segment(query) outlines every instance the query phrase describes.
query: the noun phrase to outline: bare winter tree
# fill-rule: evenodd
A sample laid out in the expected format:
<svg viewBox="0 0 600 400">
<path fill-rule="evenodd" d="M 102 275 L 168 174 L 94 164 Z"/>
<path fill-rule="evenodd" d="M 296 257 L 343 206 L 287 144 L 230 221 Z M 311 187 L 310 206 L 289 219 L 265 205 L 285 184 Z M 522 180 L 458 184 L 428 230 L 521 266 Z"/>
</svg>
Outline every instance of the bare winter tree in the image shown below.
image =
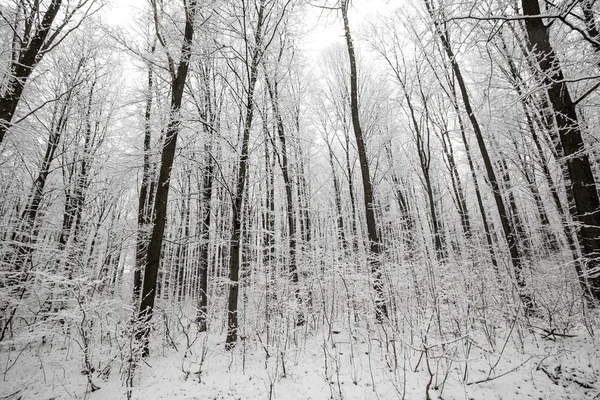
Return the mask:
<svg viewBox="0 0 600 400">
<path fill-rule="evenodd" d="M 102 0 L 80 0 L 73 2 L 58 0 L 28 2 L 14 1 L 12 6 L 0 6 L 1 18 L 10 25 L 6 33 L 11 36 L 11 51 L 7 71 L 0 82 L 0 143 L 2 143 L 14 117 L 27 82 L 35 68 L 46 54 L 63 41 L 67 35 L 79 26 L 84 18 L 96 12 L 102 5 Z"/>
<path fill-rule="evenodd" d="M 560 142 L 565 157 L 572 190 L 576 215 L 574 216 L 581 224 L 578 235 L 584 255 L 587 261 L 587 276 L 590 286 L 590 295 L 596 300 L 600 300 L 600 200 L 586 147 L 583 141 L 581 129 L 574 101 L 571 97 L 560 62 L 550 42 L 548 27 L 544 24 L 538 0 L 522 0 L 523 15 L 530 17 L 524 21 L 528 39 L 528 47 L 540 68 L 540 79 L 546 90 L 553 113 Z"/>
<path fill-rule="evenodd" d="M 375 294 L 375 307 L 376 319 L 381 322 L 388 318 L 388 314 L 383 283 L 383 276 L 381 263 L 382 245 L 375 217 L 375 203 L 373 193 L 373 188 L 365 142 L 360 119 L 358 96 L 358 76 L 355 51 L 350 28 L 348 16 L 349 0 L 342 0 L 340 7 L 342 15 L 344 28 L 344 35 L 347 47 L 350 67 L 350 98 L 352 122 L 357 146 L 363 185 L 364 202 L 369 245 L 368 260 L 373 278 L 373 286 Z"/>
<path fill-rule="evenodd" d="M 500 218 L 503 231 L 508 247 L 513 268 L 518 288 L 519 296 L 527 312 L 532 312 L 533 305 L 530 295 L 526 291 L 525 276 L 523 270 L 524 262 L 517 240 L 517 234 L 509 216 L 502 194 L 499 180 L 490 157 L 481 126 L 471 103 L 471 98 L 463 74 L 452 47 L 447 27 L 443 22 L 443 10 L 439 8 L 430 0 L 425 0 L 425 6 L 434 23 L 436 37 L 445 53 L 456 80 L 466 113 L 473 129 L 484 164 L 488 181 L 491 187 Z"/>
<path fill-rule="evenodd" d="M 241 146 L 236 174 L 232 205 L 232 227 L 229 251 L 229 277 L 230 283 L 228 303 L 228 315 L 226 349 L 231 350 L 236 346 L 238 338 L 238 301 L 240 268 L 241 264 L 243 207 L 247 181 L 250 137 L 255 109 L 255 90 L 259 76 L 259 66 L 265 52 L 269 47 L 277 32 L 277 28 L 286 16 L 286 11 L 291 2 L 286 2 L 259 0 L 249 4 L 242 2 L 239 9 L 242 20 L 240 24 L 243 28 L 241 34 L 247 56 L 244 58 L 246 74 L 245 79 L 245 112 L 240 140 Z M 250 21 L 254 22 L 250 31 Z"/>
<path fill-rule="evenodd" d="M 184 1 L 183 11 L 185 16 L 185 24 L 178 63 L 173 58 L 161 24 L 161 11 L 156 1 L 151 0 L 152 9 L 157 37 L 165 52 L 171 81 L 170 85 L 171 94 L 169 119 L 165 132 L 159 175 L 156 190 L 154 209 L 154 221 L 150 238 L 147 249 L 146 262 L 140 300 L 138 321 L 140 325 L 136 338 L 142 342 L 144 356 L 149 355 L 149 344 L 150 322 L 153 313 L 156 294 L 158 271 L 161 258 L 166 221 L 171 174 L 180 126 L 180 112 L 185 85 L 190 64 L 197 8 L 197 0 Z"/>
</svg>

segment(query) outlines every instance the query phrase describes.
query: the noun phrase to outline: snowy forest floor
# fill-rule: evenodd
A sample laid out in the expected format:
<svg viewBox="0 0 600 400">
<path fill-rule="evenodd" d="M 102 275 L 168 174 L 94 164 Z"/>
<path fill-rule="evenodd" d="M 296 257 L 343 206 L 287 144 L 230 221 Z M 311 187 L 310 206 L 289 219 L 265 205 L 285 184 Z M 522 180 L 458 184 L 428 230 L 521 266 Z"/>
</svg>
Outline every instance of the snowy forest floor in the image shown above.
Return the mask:
<svg viewBox="0 0 600 400">
<path fill-rule="evenodd" d="M 600 349 L 591 325 L 572 326 L 568 331 L 558 329 L 548 334 L 531 319 L 525 324 L 522 318 L 507 319 L 505 324 L 485 324 L 464 335 L 446 333 L 443 340 L 435 340 L 433 317 L 419 329 L 394 329 L 391 324 L 371 324 L 364 319 L 345 318 L 334 320 L 310 318 L 305 326 L 297 327 L 282 315 L 269 329 L 246 329 L 234 351 L 225 351 L 223 324 L 213 323 L 208 332 L 197 332 L 195 324 L 185 318 L 190 314 L 172 311 L 155 315 L 155 328 L 151 337 L 151 356 L 142 361 L 132 352 L 133 342 L 124 323 L 117 320 L 110 323 L 109 314 L 98 313 L 96 324 L 88 324 L 90 317 L 79 319 L 79 325 L 63 331 L 43 332 L 32 326 L 30 334 L 2 343 L 0 350 L 0 399 L 125 399 L 128 395 L 134 399 L 432 399 L 600 399 Z"/>
</svg>

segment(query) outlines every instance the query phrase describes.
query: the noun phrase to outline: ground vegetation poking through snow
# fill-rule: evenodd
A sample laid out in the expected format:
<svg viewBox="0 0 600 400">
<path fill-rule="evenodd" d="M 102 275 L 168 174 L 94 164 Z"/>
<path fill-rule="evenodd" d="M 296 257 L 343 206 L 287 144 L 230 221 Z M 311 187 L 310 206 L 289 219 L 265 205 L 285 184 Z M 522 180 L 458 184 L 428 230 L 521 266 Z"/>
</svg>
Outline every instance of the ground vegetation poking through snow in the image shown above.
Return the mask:
<svg viewBox="0 0 600 400">
<path fill-rule="evenodd" d="M 572 326 L 568 331 L 538 327 L 543 321 L 510 318 L 494 327 L 494 337 L 489 337 L 476 327 L 462 335 L 448 334 L 441 341 L 434 328 L 432 314 L 419 329 L 397 328 L 388 323 L 373 324 L 362 318 L 310 319 L 306 325 L 298 327 L 292 321 L 282 317 L 273 322 L 269 336 L 266 329 L 247 329 L 238 347 L 231 351 L 225 351 L 222 321 L 214 320 L 207 332 L 198 332 L 195 324 L 180 307 L 161 311 L 162 316 L 152 331 L 151 357 L 142 360 L 136 353 L 128 326 L 121 319 L 132 311 L 115 303 L 105 303 L 90 318 L 88 333 L 83 335 L 83 314 L 64 318 L 54 331 L 44 331 L 42 325 L 31 328 L 29 334 L 2 344 L 1 353 L 2 372 L 1 399 L 226 399 L 574 399 L 600 399 L 600 349 L 592 333 L 582 325 Z"/>
</svg>

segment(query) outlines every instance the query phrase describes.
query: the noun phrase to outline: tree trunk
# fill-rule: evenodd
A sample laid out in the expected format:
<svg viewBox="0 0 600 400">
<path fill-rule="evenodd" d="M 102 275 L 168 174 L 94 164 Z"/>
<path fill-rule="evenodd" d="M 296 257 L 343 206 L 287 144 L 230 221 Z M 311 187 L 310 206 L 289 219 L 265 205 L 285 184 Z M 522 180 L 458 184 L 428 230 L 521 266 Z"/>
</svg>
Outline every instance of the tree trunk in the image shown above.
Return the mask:
<svg viewBox="0 0 600 400">
<path fill-rule="evenodd" d="M 341 9 L 344 25 L 345 37 L 349 59 L 350 67 L 350 94 L 352 123 L 356 140 L 363 184 L 365 211 L 369 244 L 368 255 L 368 260 L 373 278 L 373 286 L 375 293 L 375 312 L 377 321 L 382 322 L 388 318 L 388 312 L 385 297 L 381 267 L 381 263 L 382 245 L 379 236 L 375 219 L 373 192 L 368 161 L 366 151 L 362 128 L 360 123 L 358 99 L 358 82 L 356 60 L 347 13 L 349 4 L 349 0 L 343 0 Z"/>
<path fill-rule="evenodd" d="M 62 0 L 52 0 L 42 18 L 38 22 L 35 29 L 35 34 L 20 53 L 18 60 L 13 60 L 11 67 L 10 77 L 5 89 L 0 96 L 0 144 L 2 143 L 13 118 L 20 100 L 27 81 L 36 66 L 41 60 L 49 44 L 47 38 L 55 18 L 61 6 Z M 32 15 L 31 18 L 38 17 L 40 15 Z"/>
<path fill-rule="evenodd" d="M 203 175 L 203 180 L 201 192 L 201 210 L 200 233 L 199 266 L 199 277 L 200 281 L 199 288 L 199 297 L 196 321 L 201 332 L 207 330 L 208 300 L 208 275 L 211 215 L 211 201 L 213 189 L 214 173 L 215 162 L 211 150 L 212 139 L 209 145 L 205 145 L 206 161 L 206 166 Z"/>
<path fill-rule="evenodd" d="M 171 171 L 175 155 L 177 139 L 180 127 L 180 111 L 185 84 L 188 72 L 194 29 L 194 21 L 196 9 L 196 0 L 190 0 L 186 7 L 186 20 L 180 60 L 176 70 L 172 66 L 171 73 L 171 109 L 161 156 L 161 166 L 156 191 L 154 223 L 146 255 L 146 265 L 141 296 L 138 320 L 141 325 L 138 329 L 136 336 L 138 340 L 142 341 L 142 356 L 149 356 L 149 343 L 150 323 L 153 312 L 156 294 L 158 272 L 162 253 L 162 246 L 167 214 L 167 205 L 169 194 Z"/>
<path fill-rule="evenodd" d="M 266 83 L 270 98 L 272 107 L 272 111 L 275 117 L 277 132 L 279 140 L 281 144 L 281 156 L 277 155 L 279 158 L 279 164 L 283 175 L 286 197 L 286 210 L 288 226 L 289 261 L 288 270 L 294 290 L 295 298 L 300 308 L 302 304 L 302 299 L 299 286 L 299 280 L 297 268 L 296 255 L 297 233 L 295 220 L 296 216 L 294 210 L 292 190 L 292 184 L 289 173 L 288 157 L 288 153 L 285 134 L 285 130 L 282 117 L 279 109 L 278 96 L 278 84 L 275 78 L 271 83 L 265 71 Z M 305 322 L 303 312 L 299 310 L 296 316 L 296 325 L 301 326 Z"/>
<path fill-rule="evenodd" d="M 241 140 L 242 145 L 233 194 L 232 209 L 232 221 L 229 254 L 229 284 L 227 333 L 225 346 L 226 350 L 231 350 L 236 346 L 238 338 L 238 310 L 239 276 L 241 260 L 240 255 L 242 235 L 243 204 L 247 174 L 249 151 L 249 143 L 254 111 L 254 92 L 258 76 L 258 66 L 263 53 L 262 44 L 262 33 L 264 21 L 265 3 L 261 1 L 259 6 L 251 60 L 249 67 L 246 106 L 246 112 Z"/>
<path fill-rule="evenodd" d="M 442 147 L 448 163 L 449 170 L 451 177 L 452 186 L 457 208 L 461 222 L 461 226 L 466 239 L 470 240 L 472 236 L 472 232 L 470 220 L 468 212 L 467 203 L 459 173 L 454 156 L 454 152 L 451 139 L 447 130 L 446 130 L 440 134 L 443 147 Z"/>
<path fill-rule="evenodd" d="M 336 219 L 336 223 L 339 240 L 341 241 L 342 247 L 346 251 L 349 247 L 345 233 L 343 213 L 339 179 L 336 172 L 334 160 L 334 154 L 332 149 L 331 144 L 327 138 L 326 140 L 328 149 L 329 157 L 329 163 L 331 168 L 333 184 L 335 205 L 337 214 Z"/>
<path fill-rule="evenodd" d="M 531 298 L 525 291 L 526 283 L 522 272 L 523 266 L 523 261 L 519 252 L 516 235 L 513 227 L 511 223 L 501 194 L 499 182 L 494 171 L 491 159 L 488 153 L 487 149 L 479 123 L 472 107 L 464 78 L 461 70 L 451 46 L 447 33 L 444 29 L 436 16 L 431 0 L 425 0 L 426 7 L 435 24 L 436 33 L 448 58 L 461 94 L 465 110 L 473 128 L 484 164 L 488 180 L 491 187 L 496 205 L 498 210 L 503 231 L 508 247 L 512 264 L 518 287 L 518 294 L 527 312 L 530 313 L 534 307 Z"/>
<path fill-rule="evenodd" d="M 565 157 L 573 194 L 576 214 L 574 218 L 581 224 L 578 236 L 587 265 L 588 281 L 590 285 L 590 294 L 595 300 L 600 300 L 600 275 L 597 270 L 600 266 L 600 201 L 590 163 L 578 121 L 575 105 L 572 100 L 558 59 L 550 43 L 549 33 L 541 18 L 529 18 L 524 21 L 528 38 L 528 47 L 531 53 L 535 58 L 543 74 L 541 78 L 547 92 L 554 115 L 561 145 Z M 522 0 L 523 13 L 527 16 L 536 16 L 541 14 L 538 0 Z"/>
<path fill-rule="evenodd" d="M 142 272 L 145 268 L 149 231 L 153 220 L 152 209 L 154 190 L 153 184 L 154 180 L 150 157 L 151 148 L 152 126 L 151 120 L 153 96 L 152 92 L 153 88 L 153 73 L 152 66 L 149 62 L 148 66 L 146 104 L 145 108 L 144 121 L 143 163 L 142 180 L 139 194 L 138 209 L 136 247 L 136 256 L 134 269 L 133 288 L 133 303 L 137 305 L 141 291 L 142 281 Z M 151 47 L 151 54 L 154 54 L 156 45 L 154 43 Z"/>
<path fill-rule="evenodd" d="M 0 289 L 8 290 L 11 295 L 9 299 L 0 303 L 0 315 L 2 323 L 2 330 L 0 334 L 0 342 L 4 339 L 7 329 L 16 313 L 17 305 L 11 305 L 10 298 L 21 299 L 27 292 L 27 283 L 31 277 L 31 261 L 38 236 L 37 221 L 38 213 L 44 197 L 46 184 L 51 171 L 51 165 L 62 134 L 66 128 L 68 119 L 68 111 L 72 97 L 69 95 L 62 105 L 57 104 L 44 156 L 37 176 L 33 183 L 30 197 L 23 211 L 19 221 L 19 225 L 12 234 L 8 251 L 4 254 L 2 264 L 11 266 L 8 275 L 5 281 L 0 282 Z"/>
</svg>

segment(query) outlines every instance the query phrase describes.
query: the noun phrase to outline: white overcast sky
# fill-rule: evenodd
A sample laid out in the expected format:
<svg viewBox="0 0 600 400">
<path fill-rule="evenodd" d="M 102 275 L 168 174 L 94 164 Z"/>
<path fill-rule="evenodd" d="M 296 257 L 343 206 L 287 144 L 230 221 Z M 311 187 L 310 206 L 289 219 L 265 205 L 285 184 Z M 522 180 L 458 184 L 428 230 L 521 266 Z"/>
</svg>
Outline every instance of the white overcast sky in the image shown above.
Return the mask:
<svg viewBox="0 0 600 400">
<path fill-rule="evenodd" d="M 308 6 L 309 14 L 305 17 L 306 28 L 311 29 L 302 46 L 306 49 L 317 52 L 337 41 L 341 41 L 343 32 L 341 19 L 332 17 L 320 17 L 324 11 Z M 115 27 L 120 26 L 126 29 L 129 25 L 134 24 L 135 16 L 140 14 L 148 0 L 111 0 L 107 5 L 102 12 L 104 19 L 111 25 Z M 362 21 L 391 8 L 389 4 L 391 0 L 353 0 L 350 12 L 350 21 L 352 26 L 357 27 Z M 323 3 L 323 1 L 315 0 L 315 4 Z"/>
</svg>

